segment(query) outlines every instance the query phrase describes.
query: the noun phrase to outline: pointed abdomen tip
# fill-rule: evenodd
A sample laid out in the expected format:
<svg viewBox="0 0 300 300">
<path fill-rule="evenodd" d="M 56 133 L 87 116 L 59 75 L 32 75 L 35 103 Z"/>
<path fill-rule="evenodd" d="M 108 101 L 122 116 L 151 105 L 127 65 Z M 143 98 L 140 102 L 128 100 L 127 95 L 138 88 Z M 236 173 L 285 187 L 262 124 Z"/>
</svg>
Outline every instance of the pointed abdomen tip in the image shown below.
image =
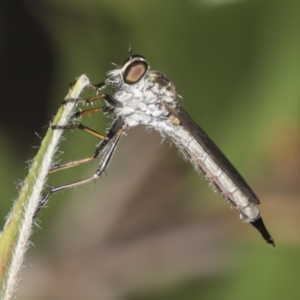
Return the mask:
<svg viewBox="0 0 300 300">
<path fill-rule="evenodd" d="M 272 247 L 276 247 L 275 243 L 273 239 L 266 228 L 263 221 L 261 217 L 258 218 L 258 219 L 252 222 L 250 222 L 261 234 L 263 238 L 264 238 L 266 242 L 272 245 L 274 246 Z"/>
</svg>

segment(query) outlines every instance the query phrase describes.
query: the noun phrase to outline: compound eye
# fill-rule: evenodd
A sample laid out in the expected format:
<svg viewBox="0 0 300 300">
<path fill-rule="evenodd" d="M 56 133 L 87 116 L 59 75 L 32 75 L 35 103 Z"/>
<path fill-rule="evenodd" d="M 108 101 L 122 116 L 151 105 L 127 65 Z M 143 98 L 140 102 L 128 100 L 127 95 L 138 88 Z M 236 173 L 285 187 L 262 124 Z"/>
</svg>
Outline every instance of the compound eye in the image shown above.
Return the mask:
<svg viewBox="0 0 300 300">
<path fill-rule="evenodd" d="M 126 68 L 123 75 L 123 79 L 125 83 L 129 84 L 133 84 L 138 82 L 143 76 L 146 73 L 147 69 L 147 63 L 143 61 L 137 61 L 130 63 Z"/>
</svg>

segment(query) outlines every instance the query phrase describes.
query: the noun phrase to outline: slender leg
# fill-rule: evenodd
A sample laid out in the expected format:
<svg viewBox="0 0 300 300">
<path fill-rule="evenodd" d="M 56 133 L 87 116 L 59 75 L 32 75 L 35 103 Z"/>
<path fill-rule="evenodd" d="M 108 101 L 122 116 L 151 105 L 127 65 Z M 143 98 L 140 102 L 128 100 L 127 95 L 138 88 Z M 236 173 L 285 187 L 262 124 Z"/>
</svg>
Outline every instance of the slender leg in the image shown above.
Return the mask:
<svg viewBox="0 0 300 300">
<path fill-rule="evenodd" d="M 122 103 L 111 96 L 106 94 L 102 94 L 102 98 L 105 99 L 108 104 L 114 107 L 121 107 L 122 105 Z"/>
<path fill-rule="evenodd" d="M 91 156 L 86 158 L 70 161 L 66 163 L 60 163 L 52 165 L 51 170 L 50 168 L 49 173 L 53 173 L 57 171 L 63 170 L 69 168 L 80 165 L 81 164 L 91 161 L 95 159 L 94 155 Z"/>
<path fill-rule="evenodd" d="M 62 101 L 61 103 L 64 104 L 68 103 L 72 102 L 70 103 L 85 104 L 89 104 L 94 102 L 98 100 L 103 98 L 102 95 L 98 95 L 87 99 L 79 98 L 71 99 Z"/>
<path fill-rule="evenodd" d="M 93 84 L 89 84 L 89 87 L 95 90 L 100 91 L 100 90 L 105 88 L 107 84 L 107 82 L 105 81 L 98 84 L 94 85 Z"/>
<path fill-rule="evenodd" d="M 54 130 L 66 130 L 79 129 L 84 131 L 97 137 L 101 139 L 105 139 L 107 137 L 106 136 L 101 134 L 94 130 L 80 123 L 76 124 L 66 125 L 58 126 L 60 125 L 52 125 L 51 129 L 52 128 Z M 72 118 L 77 118 L 84 115 L 95 113 L 102 111 L 106 111 L 107 110 L 104 106 L 104 108 L 98 107 L 100 108 L 93 108 L 81 111 L 75 112 L 72 116 Z M 78 100 L 88 101 L 89 100 L 79 99 L 71 99 L 75 101 Z M 93 97 L 96 98 L 98 97 Z"/>
<path fill-rule="evenodd" d="M 53 125 L 52 128 L 54 130 L 59 130 L 57 129 L 64 130 L 68 130 L 79 129 L 84 131 L 101 139 L 106 139 L 106 136 L 101 134 L 94 130 L 80 123 L 76 124 L 66 125 L 58 126 L 60 125 Z"/>
<path fill-rule="evenodd" d="M 80 117 L 86 115 L 99 112 L 107 113 L 112 114 L 114 111 L 114 107 L 110 106 L 101 106 L 103 107 L 94 108 L 83 110 L 78 111 L 74 113 L 71 117 L 71 118 L 75 119 Z"/>
<path fill-rule="evenodd" d="M 66 100 L 62 101 L 62 104 L 65 104 L 71 102 L 79 104 L 90 104 L 100 99 L 104 99 L 107 103 L 114 107 L 118 107 L 121 106 L 121 102 L 115 99 L 111 96 L 107 94 L 102 94 L 91 98 L 85 99 L 79 98 Z"/>
<path fill-rule="evenodd" d="M 78 124 L 67 125 L 61 126 L 53 125 L 52 128 L 54 130 L 60 129 L 61 130 L 65 130 L 80 129 L 101 139 L 105 140 L 109 140 L 114 135 L 114 131 L 112 135 L 110 131 L 114 128 L 114 124 L 111 128 L 107 136 L 105 136 L 90 128 L 80 123 Z M 49 171 L 49 173 L 65 169 L 85 163 L 90 161 L 94 159 L 100 155 L 100 151 L 107 142 L 103 143 L 101 143 L 101 147 L 98 147 L 96 150 L 97 156 L 93 155 L 89 157 L 65 163 L 57 164 L 53 165 Z M 104 107 L 94 108 L 76 112 L 73 114 L 72 118 L 77 118 L 81 116 L 99 112 L 101 111 L 113 113 L 114 107 L 104 106 Z M 90 99 L 90 103 L 92 101 L 97 97 L 93 97 L 95 98 Z M 103 97 L 102 94 L 100 97 L 104 98 Z"/>
<path fill-rule="evenodd" d="M 72 161 L 65 163 L 54 164 L 49 171 L 49 173 L 52 173 L 58 171 L 76 166 L 93 160 L 103 154 L 107 146 L 110 142 L 111 140 L 116 134 L 119 129 L 122 125 L 120 117 L 113 122 L 113 123 L 110 129 L 109 130 L 107 135 L 103 140 L 98 146 L 94 152 L 92 156 L 85 158 Z M 101 138 L 103 138 L 100 136 L 96 136 Z M 57 129 L 59 128 L 55 128 L 53 129 Z"/>
<path fill-rule="evenodd" d="M 34 216 L 34 219 L 40 210 L 47 202 L 51 195 L 64 190 L 68 189 L 87 183 L 96 179 L 101 176 L 106 169 L 115 151 L 117 145 L 124 131 L 124 125 L 123 120 L 120 116 L 119 118 L 115 120 L 110 129 L 106 139 L 101 142 L 97 148 L 93 155 L 93 159 L 103 155 L 98 168 L 96 172 L 93 176 L 86 179 L 76 181 L 72 183 L 50 188 L 49 190 L 41 200 Z M 79 163 L 71 162 L 72 166 L 77 165 L 80 163 L 85 162 L 83 158 Z M 61 164 L 59 169 L 63 169 L 67 167 L 63 166 L 69 163 L 65 164 Z M 92 160 L 91 158 L 87 158 L 87 161 Z"/>
<path fill-rule="evenodd" d="M 91 156 L 86 158 L 85 158 L 72 161 L 66 163 L 54 164 L 49 171 L 49 173 L 52 173 L 61 170 L 73 167 L 90 161 L 94 159 L 94 155 Z M 53 125 L 52 128 L 53 130 L 62 129 L 60 130 L 80 129 L 99 138 L 103 140 L 107 138 L 107 137 L 85 126 L 81 124 L 77 124 L 75 125 L 69 125 L 61 126 Z M 72 117 L 76 118 L 82 115 L 90 114 L 93 113 L 98 112 L 102 110 L 101 108 L 91 108 L 93 109 L 89 109 L 82 111 L 81 111 L 74 113 Z"/>
<path fill-rule="evenodd" d="M 89 115 L 90 114 L 99 112 L 104 111 L 105 111 L 105 107 L 97 107 L 99 108 L 94 108 L 83 110 L 78 111 L 72 114 L 74 115 L 71 116 L 72 120 L 73 118 L 75 119 L 85 115 Z"/>
</svg>

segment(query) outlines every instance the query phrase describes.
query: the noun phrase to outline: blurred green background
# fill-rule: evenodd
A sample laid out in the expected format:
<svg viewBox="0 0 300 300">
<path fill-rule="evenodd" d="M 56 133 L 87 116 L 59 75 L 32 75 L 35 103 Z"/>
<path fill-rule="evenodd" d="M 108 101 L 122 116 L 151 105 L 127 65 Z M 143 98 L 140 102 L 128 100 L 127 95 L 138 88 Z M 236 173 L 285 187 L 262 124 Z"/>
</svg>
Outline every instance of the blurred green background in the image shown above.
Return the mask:
<svg viewBox="0 0 300 300">
<path fill-rule="evenodd" d="M 300 159 L 300 2 L 296 0 L 277 1 L 199 0 L 172 1 L 168 0 L 121 1 L 105 0 L 74 1 L 68 0 L 28 1 L 15 0 L 1 2 L 0 52 L 2 108 L 0 123 L 0 146 L 1 164 L 0 173 L 1 207 L 0 211 L 2 223 L 17 195 L 16 182 L 23 179 L 46 131 L 50 117 L 55 113 L 67 92 L 68 84 L 85 72 L 94 83 L 101 82 L 113 67 L 110 62 L 121 64 L 127 58 L 129 42 L 135 53 L 145 56 L 153 68 L 165 73 L 172 79 L 183 98 L 181 104 L 219 146 L 243 175 L 260 198 L 263 218 L 277 245 L 274 251 L 251 226 L 242 223 L 235 212 L 201 180 L 166 139 L 162 144 L 159 134 L 135 127 L 122 140 L 105 176 L 96 183 L 55 195 L 39 216 L 41 228 L 36 227 L 32 240 L 35 246 L 28 250 L 18 294 L 20 299 L 123 299 L 127 300 L 160 299 L 299 299 L 300 251 L 299 234 Z M 58 161 L 66 161 L 91 155 L 98 140 L 81 132 L 66 133 Z M 49 186 L 87 177 L 98 167 L 96 162 L 88 165 L 50 175 Z M 85 117 L 83 123 L 104 133 L 110 120 L 101 115 Z"/>
</svg>

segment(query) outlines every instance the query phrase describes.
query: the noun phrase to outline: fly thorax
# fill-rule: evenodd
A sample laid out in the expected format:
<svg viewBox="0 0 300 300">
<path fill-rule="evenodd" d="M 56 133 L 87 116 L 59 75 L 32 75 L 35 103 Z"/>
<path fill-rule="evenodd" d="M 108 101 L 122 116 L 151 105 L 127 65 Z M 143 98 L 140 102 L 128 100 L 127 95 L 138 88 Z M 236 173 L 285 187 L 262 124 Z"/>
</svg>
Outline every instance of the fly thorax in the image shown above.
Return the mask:
<svg viewBox="0 0 300 300">
<path fill-rule="evenodd" d="M 164 117 L 168 115 L 168 113 L 162 104 L 163 103 L 161 95 L 155 92 L 152 88 L 153 87 L 146 84 L 143 84 L 141 89 L 135 88 L 129 88 L 120 90 L 114 95 L 115 99 L 121 102 L 124 106 L 116 108 L 116 115 L 122 115 L 125 119 L 125 120 L 129 127 L 132 127 L 140 124 L 149 125 L 149 126 L 160 117 Z"/>
</svg>

